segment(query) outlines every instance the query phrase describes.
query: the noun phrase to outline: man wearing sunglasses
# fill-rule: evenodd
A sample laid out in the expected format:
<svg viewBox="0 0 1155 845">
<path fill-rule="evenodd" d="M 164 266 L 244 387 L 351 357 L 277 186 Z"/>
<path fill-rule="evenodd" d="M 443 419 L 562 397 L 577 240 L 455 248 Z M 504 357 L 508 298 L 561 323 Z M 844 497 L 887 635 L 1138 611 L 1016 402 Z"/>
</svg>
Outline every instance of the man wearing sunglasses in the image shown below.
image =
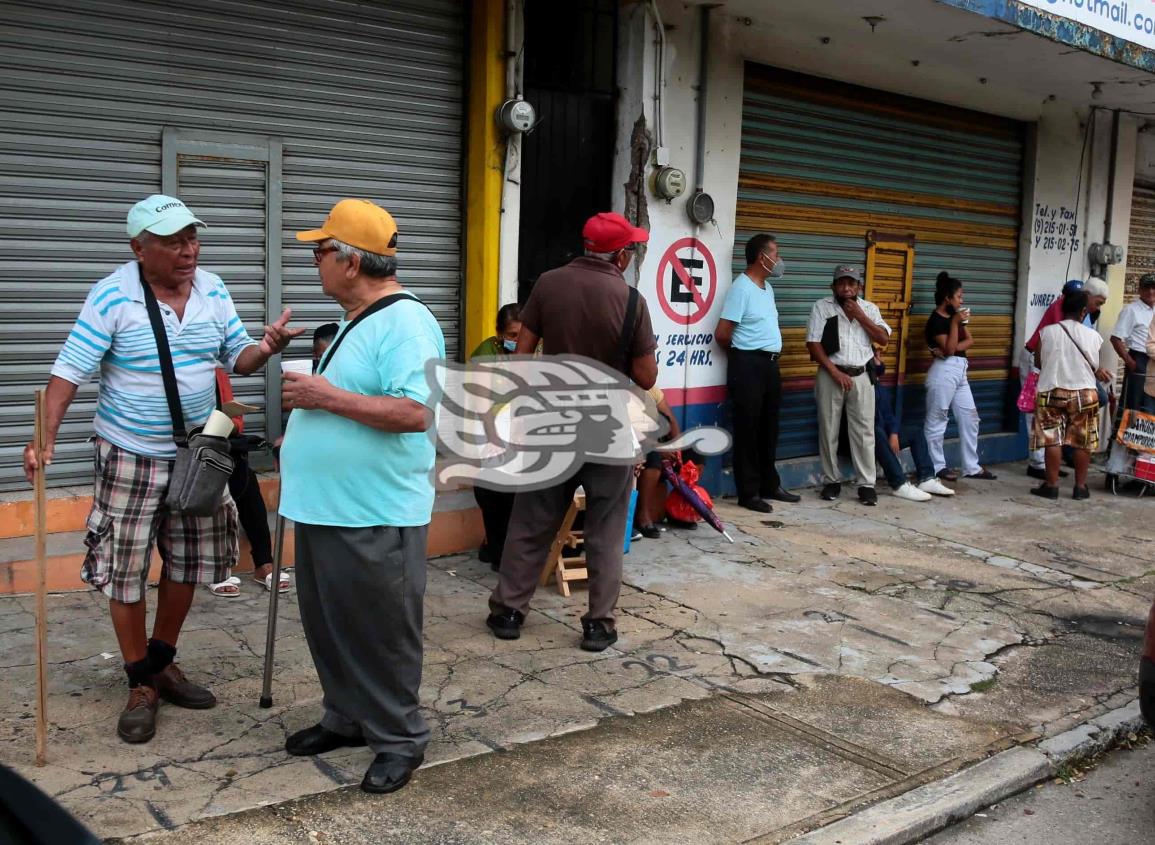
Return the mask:
<svg viewBox="0 0 1155 845">
<path fill-rule="evenodd" d="M 389 793 L 404 787 L 422 761 L 430 732 L 419 710 L 427 536 L 434 500 L 434 444 L 426 432 L 432 421 L 430 389 L 425 374 L 427 362 L 446 357 L 442 332 L 429 309 L 398 282 L 398 229 L 390 213 L 366 199 L 344 199 L 335 205 L 320 229 L 297 233 L 298 240 L 316 243 L 313 253 L 322 290 L 342 307 L 346 315 L 312 375 L 284 374 L 283 405 L 291 410 L 280 455 L 282 478 L 280 513 L 295 523 L 295 553 L 298 597 L 304 631 L 324 693 L 321 722 L 289 736 L 285 749 L 294 756 L 315 755 L 345 746 L 368 746 L 376 754 L 360 786 L 368 793 Z"/>
</svg>

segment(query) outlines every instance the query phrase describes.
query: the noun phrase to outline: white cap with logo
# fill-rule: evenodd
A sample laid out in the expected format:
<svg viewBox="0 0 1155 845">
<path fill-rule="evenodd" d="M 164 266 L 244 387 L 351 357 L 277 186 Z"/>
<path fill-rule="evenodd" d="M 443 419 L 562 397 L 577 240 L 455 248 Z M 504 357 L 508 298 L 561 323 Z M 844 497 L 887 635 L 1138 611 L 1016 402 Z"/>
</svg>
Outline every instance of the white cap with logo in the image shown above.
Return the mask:
<svg viewBox="0 0 1155 845">
<path fill-rule="evenodd" d="M 127 232 L 129 236 L 135 238 L 145 231 L 161 236 L 165 236 L 175 234 L 190 225 L 195 225 L 201 228 L 207 228 L 206 224 L 194 216 L 182 200 L 164 195 L 152 195 L 134 205 L 130 210 L 127 217 Z"/>
</svg>

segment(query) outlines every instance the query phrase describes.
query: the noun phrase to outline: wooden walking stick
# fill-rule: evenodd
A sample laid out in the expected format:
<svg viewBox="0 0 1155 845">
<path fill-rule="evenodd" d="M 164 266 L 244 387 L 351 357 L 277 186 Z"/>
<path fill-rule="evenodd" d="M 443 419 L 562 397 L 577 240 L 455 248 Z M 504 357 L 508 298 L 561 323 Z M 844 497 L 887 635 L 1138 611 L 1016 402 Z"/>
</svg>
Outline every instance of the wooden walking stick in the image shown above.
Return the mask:
<svg viewBox="0 0 1155 845">
<path fill-rule="evenodd" d="M 35 548 L 37 567 L 36 618 L 37 693 L 36 747 L 36 766 L 45 766 L 47 761 L 47 698 L 46 605 L 47 577 L 46 547 L 45 440 L 45 390 L 37 390 L 35 396 L 34 451 L 38 468 L 34 474 Z"/>
</svg>

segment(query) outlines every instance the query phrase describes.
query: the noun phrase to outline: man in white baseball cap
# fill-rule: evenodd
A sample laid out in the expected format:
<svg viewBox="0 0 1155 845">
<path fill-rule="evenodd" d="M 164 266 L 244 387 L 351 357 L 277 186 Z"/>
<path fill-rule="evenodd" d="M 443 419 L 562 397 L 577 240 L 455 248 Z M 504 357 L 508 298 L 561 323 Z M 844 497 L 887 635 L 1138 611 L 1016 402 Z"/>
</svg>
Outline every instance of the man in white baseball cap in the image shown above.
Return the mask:
<svg viewBox="0 0 1155 845">
<path fill-rule="evenodd" d="M 93 286 L 53 367 L 46 391 L 45 467 L 50 465 L 60 424 L 79 387 L 99 372 L 100 382 L 94 422 L 96 474 L 92 509 L 87 521 L 86 552 L 80 576 L 107 597 L 130 688 L 128 701 L 118 720 L 117 733 L 127 743 L 147 742 L 154 735 L 159 700 L 190 709 L 209 709 L 217 702 L 211 691 L 188 680 L 174 662 L 177 640 L 198 583 L 216 583 L 227 577 L 238 558 L 237 509 L 227 490 L 213 515 L 198 517 L 172 513 L 164 504 L 176 453 L 176 439 L 206 421 L 215 405 L 216 368 L 245 375 L 258 371 L 302 330 L 288 330 L 289 310 L 265 330 L 259 342 L 248 335 L 221 278 L 198 268 L 200 220 L 179 199 L 155 194 L 131 207 L 126 224 L 134 257 Z M 163 560 L 152 637 L 147 634 L 145 592 L 154 541 Z M 31 443 L 24 451 L 25 472 L 30 482 L 41 467 Z M 170 407 L 161 357 L 172 360 L 170 384 L 176 388 Z M 161 330 L 169 353 L 164 355 Z"/>
<path fill-rule="evenodd" d="M 137 238 L 143 231 L 160 236 L 174 235 L 189 226 L 195 226 L 202 229 L 207 228 L 206 224 L 192 214 L 183 201 L 174 197 L 157 194 L 148 197 L 135 204 L 130 210 L 127 217 L 127 232 L 130 238 Z"/>
</svg>

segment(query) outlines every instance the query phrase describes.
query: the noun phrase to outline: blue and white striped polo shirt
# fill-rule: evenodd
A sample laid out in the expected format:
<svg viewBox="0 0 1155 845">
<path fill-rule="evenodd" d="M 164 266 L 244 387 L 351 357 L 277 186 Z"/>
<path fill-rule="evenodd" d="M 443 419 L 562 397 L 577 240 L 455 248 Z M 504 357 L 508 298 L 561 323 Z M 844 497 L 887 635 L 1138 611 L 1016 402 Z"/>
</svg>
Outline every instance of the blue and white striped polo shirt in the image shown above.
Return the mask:
<svg viewBox="0 0 1155 845">
<path fill-rule="evenodd" d="M 52 369 L 52 374 L 81 386 L 100 370 L 100 382 L 94 425 L 97 435 L 137 455 L 172 460 L 176 453 L 155 340 L 147 312 L 137 261 L 130 261 L 92 287 L 77 320 Z M 221 278 L 198 268 L 182 322 L 168 306 L 159 303 L 172 355 L 186 427 L 203 424 L 215 406 L 215 369 L 221 365 L 230 373 L 239 354 L 254 342 L 243 326 Z"/>
</svg>

